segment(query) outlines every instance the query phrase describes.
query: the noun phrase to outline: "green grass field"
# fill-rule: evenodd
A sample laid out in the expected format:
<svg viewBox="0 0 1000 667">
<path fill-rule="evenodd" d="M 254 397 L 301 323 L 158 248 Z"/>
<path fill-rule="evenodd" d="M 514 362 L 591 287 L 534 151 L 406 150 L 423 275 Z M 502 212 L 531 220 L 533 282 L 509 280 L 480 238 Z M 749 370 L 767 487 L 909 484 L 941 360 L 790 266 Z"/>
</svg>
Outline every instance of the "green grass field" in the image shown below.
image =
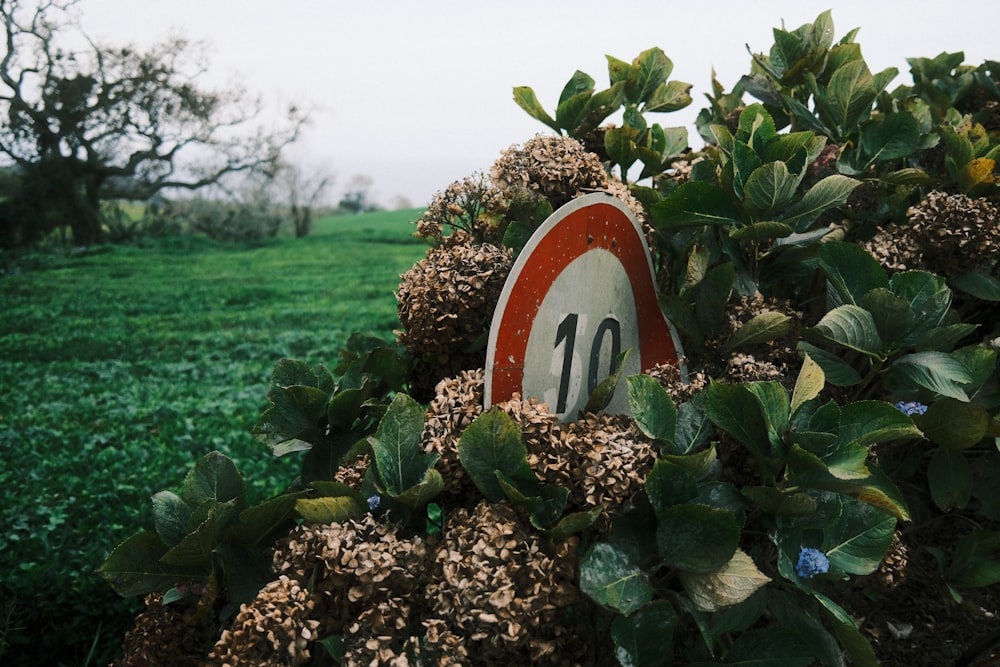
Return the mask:
<svg viewBox="0 0 1000 667">
<path fill-rule="evenodd" d="M 425 253 L 426 246 L 411 235 L 418 210 L 321 219 L 311 237 L 235 247 L 179 238 L 151 248 L 109 247 L 44 261 L 44 267 L 0 278 L 0 526 L 0 657 L 13 657 L 47 633 L 56 633 L 50 664 L 82 664 L 95 637 L 98 645 L 91 664 L 106 664 L 137 601 L 119 601 L 93 571 L 116 543 L 152 523 L 148 498 L 159 489 L 178 487 L 190 465 L 215 448 L 232 457 L 247 480 L 252 499 L 263 499 L 294 479 L 298 460 L 275 458 L 248 434 L 262 409 L 271 369 L 282 356 L 332 365 L 350 333 L 358 331 L 390 339 L 397 324 L 394 291 L 400 275 Z M 59 609 L 63 626 L 54 625 Z"/>
</svg>

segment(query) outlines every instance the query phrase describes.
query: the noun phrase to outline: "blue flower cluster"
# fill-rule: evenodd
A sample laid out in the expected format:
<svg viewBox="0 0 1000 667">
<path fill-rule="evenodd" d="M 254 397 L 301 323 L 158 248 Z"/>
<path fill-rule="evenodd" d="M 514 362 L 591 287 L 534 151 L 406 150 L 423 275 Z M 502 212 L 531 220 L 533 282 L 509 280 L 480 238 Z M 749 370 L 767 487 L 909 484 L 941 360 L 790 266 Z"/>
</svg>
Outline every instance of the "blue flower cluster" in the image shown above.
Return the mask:
<svg viewBox="0 0 1000 667">
<path fill-rule="evenodd" d="M 379 495 L 374 495 L 366 499 L 370 510 L 373 511 L 379 507 L 381 503 L 381 499 Z"/>
<path fill-rule="evenodd" d="M 826 555 L 822 551 L 812 548 L 802 547 L 795 568 L 796 573 L 801 577 L 805 579 L 810 579 L 818 574 L 822 574 L 829 571 L 829 561 Z"/>
<path fill-rule="evenodd" d="M 909 402 L 901 402 L 895 403 L 895 407 L 907 415 L 919 414 L 923 414 L 927 411 L 928 406 L 918 402 L 913 401 Z"/>
</svg>

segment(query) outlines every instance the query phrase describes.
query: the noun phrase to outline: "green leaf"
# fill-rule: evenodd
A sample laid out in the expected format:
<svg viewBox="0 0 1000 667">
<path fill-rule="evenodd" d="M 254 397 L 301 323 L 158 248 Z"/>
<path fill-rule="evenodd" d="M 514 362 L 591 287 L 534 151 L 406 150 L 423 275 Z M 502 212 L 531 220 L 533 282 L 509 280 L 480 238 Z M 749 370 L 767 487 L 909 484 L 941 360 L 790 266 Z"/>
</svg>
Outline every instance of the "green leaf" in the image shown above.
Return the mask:
<svg viewBox="0 0 1000 667">
<path fill-rule="evenodd" d="M 731 385 L 718 383 L 713 381 L 705 391 L 707 398 L 705 409 L 706 414 L 713 423 L 746 447 L 761 462 L 770 461 L 772 455 L 767 418 L 764 414 L 764 409 L 759 399 L 743 385 Z"/>
<path fill-rule="evenodd" d="M 872 255 L 856 244 L 843 242 L 829 242 L 821 245 L 818 252 L 819 265 L 824 271 L 828 280 L 840 296 L 842 303 L 847 304 L 860 305 L 865 294 L 877 288 L 889 288 L 890 283 L 883 268 Z"/>
<path fill-rule="evenodd" d="M 926 388 L 942 396 L 949 397 L 962 401 L 968 401 L 968 397 L 961 385 L 971 383 L 972 379 L 964 365 L 946 353 L 936 352 L 917 352 L 900 357 L 894 361 L 890 368 L 891 379 L 894 384 L 905 387 L 911 387 L 915 385 Z"/>
<path fill-rule="evenodd" d="M 793 321 L 791 317 L 782 313 L 773 311 L 766 311 L 760 313 L 744 324 L 734 333 L 728 344 L 728 349 L 734 349 L 745 346 L 754 345 L 782 338 L 791 332 Z"/>
<path fill-rule="evenodd" d="M 860 300 L 860 305 L 871 313 L 878 333 L 884 343 L 890 346 L 902 340 L 914 327 L 916 318 L 907 300 L 894 294 L 887 288 L 875 288 L 864 294 Z"/>
<path fill-rule="evenodd" d="M 924 415 L 917 415 L 917 420 L 926 438 L 935 443 L 949 449 L 962 450 L 972 447 L 985 438 L 990 425 L 991 419 L 987 411 L 977 404 L 946 397 L 931 404 Z"/>
<path fill-rule="evenodd" d="M 444 489 L 444 481 L 440 473 L 435 468 L 431 467 L 425 471 L 423 479 L 418 483 L 409 487 L 402 493 L 394 497 L 395 500 L 411 510 L 416 510 L 423 507 Z"/>
<path fill-rule="evenodd" d="M 736 225 L 741 219 L 741 212 L 728 194 L 716 185 L 698 181 L 693 181 L 681 185 L 672 194 L 653 206 L 651 213 L 651 221 L 655 228 L 661 231 L 692 225 Z"/>
<path fill-rule="evenodd" d="M 192 513 L 192 508 L 173 492 L 167 491 L 160 491 L 152 496 L 153 517 L 157 533 L 164 542 L 169 545 L 175 545 L 188 534 L 187 525 Z"/>
<path fill-rule="evenodd" d="M 865 503 L 845 499 L 840 519 L 827 527 L 822 549 L 829 559 L 831 566 L 848 573 L 862 575 L 869 574 L 877 569 L 892 541 L 896 525 L 896 519 Z"/>
<path fill-rule="evenodd" d="M 396 395 L 380 422 L 375 435 L 370 438 L 374 462 L 380 480 L 385 492 L 392 496 L 397 496 L 423 480 L 427 469 L 433 466 L 437 456 L 423 453 L 421 437 L 425 421 L 425 411 L 419 404 L 406 394 L 401 393 Z"/>
<path fill-rule="evenodd" d="M 928 272 L 920 271 L 909 271 L 895 274 L 890 278 L 890 288 L 892 292 L 907 300 L 916 316 L 917 325 L 911 335 L 914 339 L 926 331 L 941 325 L 949 310 L 952 300 L 951 292 L 943 278 Z"/>
<path fill-rule="evenodd" d="M 733 187 L 736 196 L 742 199 L 744 196 L 744 186 L 751 173 L 762 165 L 762 161 L 753 148 L 741 141 L 735 141 L 732 148 L 732 161 L 731 159 Z"/>
<path fill-rule="evenodd" d="M 611 624 L 611 635 L 615 645 L 615 655 L 621 667 L 669 667 L 673 664 L 672 653 L 672 643 L 673 635 L 678 619 L 676 612 L 667 600 L 655 600 L 629 616 L 616 615 Z"/>
<path fill-rule="evenodd" d="M 979 324 L 968 324 L 959 323 L 932 328 L 924 332 L 915 340 L 914 345 L 917 351 L 928 351 L 951 352 L 958 343 L 967 337 L 978 328 Z"/>
<path fill-rule="evenodd" d="M 671 453 L 681 454 L 693 451 L 707 442 L 712 432 L 712 424 L 705 412 L 704 407 L 706 397 L 704 393 L 699 393 L 691 401 L 682 404 L 678 409 L 674 445 L 670 449 Z"/>
<path fill-rule="evenodd" d="M 758 155 L 763 153 L 766 145 L 777 137 L 777 130 L 773 119 L 762 104 L 751 104 L 741 112 L 738 123 L 738 129 L 734 139 L 743 142 L 750 146 Z"/>
<path fill-rule="evenodd" d="M 876 162 L 892 160 L 908 156 L 920 149 L 920 131 L 916 118 L 908 112 L 890 113 L 867 126 L 862 130 L 860 147 L 866 166 Z"/>
<path fill-rule="evenodd" d="M 731 261 L 717 266 L 708 271 L 703 280 L 689 292 L 689 298 L 695 302 L 695 314 L 698 324 L 706 337 L 715 337 L 721 329 L 726 316 L 725 308 L 733 289 L 736 273 L 735 268 Z"/>
<path fill-rule="evenodd" d="M 911 418 L 891 404 L 880 401 L 858 401 L 841 407 L 840 428 L 837 441 L 838 445 L 852 444 L 864 447 L 873 444 L 901 439 L 917 439 L 921 437 L 921 432 L 914 424 Z"/>
<path fill-rule="evenodd" d="M 629 407 L 633 418 L 643 434 L 650 438 L 672 444 L 675 438 L 677 415 L 672 398 L 654 377 L 643 374 L 627 377 Z"/>
<path fill-rule="evenodd" d="M 997 277 L 977 272 L 971 272 L 962 274 L 952 279 L 951 283 L 954 287 L 975 297 L 982 300 L 994 302 L 1000 301 L 1000 281 Z"/>
<path fill-rule="evenodd" d="M 790 413 L 794 415 L 800 406 L 819 395 L 825 384 L 825 375 L 821 366 L 807 353 L 804 357 L 804 361 L 796 380 L 791 398 Z"/>
<path fill-rule="evenodd" d="M 680 464 L 661 459 L 656 461 L 645 482 L 645 490 L 650 503 L 657 516 L 664 514 L 668 508 L 685 502 L 694 498 L 698 495 L 698 484 L 696 476 Z"/>
<path fill-rule="evenodd" d="M 783 222 L 769 220 L 756 222 L 739 227 L 735 227 L 730 230 L 730 237 L 736 240 L 744 240 L 748 239 L 758 242 L 773 239 L 783 238 L 791 235 L 794 230 L 790 226 Z"/>
<path fill-rule="evenodd" d="M 682 572 L 680 578 L 682 585 L 697 608 L 706 612 L 714 612 L 745 600 L 771 580 L 758 569 L 750 556 L 738 548 L 730 560 L 716 571 L 703 574 L 687 572 Z"/>
<path fill-rule="evenodd" d="M 117 546 L 98 569 L 98 573 L 105 579 L 118 594 L 124 597 L 143 595 L 153 591 L 161 591 L 175 584 L 183 578 L 200 579 L 205 575 L 204 569 L 196 567 L 182 568 L 169 566 L 160 562 L 160 558 L 167 552 L 168 547 L 154 531 L 143 531 L 129 538 Z"/>
<path fill-rule="evenodd" d="M 851 664 L 855 667 L 879 667 L 880 663 L 871 644 L 859 630 L 853 620 L 844 610 L 823 595 L 814 592 L 815 597 L 823 603 L 823 608 L 836 636 L 844 650 L 845 655 L 851 660 Z M 836 613 L 830 609 L 835 608 L 841 613 Z"/>
<path fill-rule="evenodd" d="M 797 349 L 801 352 L 810 356 L 814 362 L 820 366 L 828 383 L 838 387 L 849 387 L 860 383 L 862 379 L 859 373 L 845 361 L 827 351 L 805 342 L 798 342 Z"/>
<path fill-rule="evenodd" d="M 690 105 L 693 101 L 690 92 L 692 84 L 679 81 L 669 81 L 657 87 L 644 107 L 644 111 L 665 113 L 680 110 Z"/>
<path fill-rule="evenodd" d="M 971 588 L 990 586 L 1000 582 L 1000 533 L 990 530 L 978 529 L 960 538 L 952 562 L 945 573 L 948 583 L 954 586 Z"/>
<path fill-rule="evenodd" d="M 550 539 L 556 541 L 560 541 L 589 528 L 600 516 L 604 510 L 604 506 L 597 506 L 589 510 L 571 513 L 561 517 L 553 526 L 544 530 L 544 534 Z"/>
<path fill-rule="evenodd" d="M 740 490 L 741 494 L 766 513 L 778 516 L 807 516 L 816 511 L 816 502 L 809 494 L 801 492 L 787 492 L 771 486 L 747 486 Z"/>
<path fill-rule="evenodd" d="M 869 112 L 877 94 L 871 72 L 863 60 L 856 60 L 847 63 L 833 73 L 826 88 L 827 93 L 826 104 L 822 105 L 832 124 L 842 131 L 842 136 L 848 135 Z"/>
<path fill-rule="evenodd" d="M 878 333 L 871 313 L 863 308 L 848 304 L 837 307 L 826 314 L 820 321 L 813 330 L 827 341 L 862 353 L 875 358 L 881 357 L 883 345 Z"/>
<path fill-rule="evenodd" d="M 237 540 L 245 544 L 256 545 L 270 542 L 277 538 L 277 533 L 287 532 L 293 517 L 296 502 L 305 492 L 284 493 L 242 510 L 239 515 L 239 524 L 236 528 Z"/>
<path fill-rule="evenodd" d="M 720 568 L 731 559 L 738 545 L 741 529 L 734 512 L 698 504 L 683 504 L 666 508 L 658 516 L 657 543 L 661 559 L 665 565 L 687 572 L 710 573 Z"/>
<path fill-rule="evenodd" d="M 207 501 L 203 504 L 207 507 L 203 520 L 178 543 L 170 548 L 161 558 L 162 563 L 178 567 L 197 567 L 211 564 L 211 553 L 219 544 L 226 529 L 231 526 L 232 519 L 236 517 L 238 510 L 235 499 L 224 503 L 218 503 L 214 501 Z M 196 511 L 192 516 L 198 516 L 200 512 Z"/>
<path fill-rule="evenodd" d="M 585 554 L 580 565 L 580 588 L 586 595 L 599 604 L 614 610 L 625 616 L 630 615 L 644 606 L 652 599 L 653 587 L 646 574 L 623 553 L 610 544 L 596 543 Z"/>
<path fill-rule="evenodd" d="M 623 372 L 633 349 L 628 348 L 617 355 L 612 364 L 612 372 L 596 386 L 584 407 L 584 412 L 596 414 L 602 412 L 612 400 L 616 392 Z"/>
<path fill-rule="evenodd" d="M 489 500 L 495 502 L 505 499 L 506 495 L 496 475 L 498 470 L 515 483 L 533 482 L 535 477 L 527 461 L 527 451 L 521 439 L 521 430 L 511 417 L 496 407 L 479 416 L 462 434 L 459 444 L 459 456 L 461 463 L 478 489 Z"/>
<path fill-rule="evenodd" d="M 201 459 L 187 475 L 183 484 L 181 496 L 189 507 L 195 508 L 207 501 L 222 503 L 234 500 L 241 508 L 246 502 L 244 483 L 234 464 L 229 458 L 217 451 L 213 451 Z"/>
<path fill-rule="evenodd" d="M 851 489 L 850 493 L 860 501 L 869 504 L 901 521 L 910 521 L 911 517 L 903 497 L 898 488 L 889 476 L 877 467 L 871 466 L 869 469 L 870 475 L 864 482 Z"/>
<path fill-rule="evenodd" d="M 633 103 L 648 102 L 653 94 L 669 77 L 673 69 L 673 63 L 659 47 L 643 50 L 633 61 L 626 82 L 626 98 Z"/>
<path fill-rule="evenodd" d="M 787 209 L 781 217 L 781 221 L 795 228 L 795 232 L 804 232 L 810 228 L 817 218 L 829 209 L 846 204 L 849 196 L 862 182 L 838 174 L 834 174 L 821 180 L 807 190 L 801 199 Z"/>
<path fill-rule="evenodd" d="M 808 667 L 814 660 L 812 649 L 801 641 L 794 633 L 781 628 L 752 629 L 739 635 L 725 656 L 724 664 L 749 667 Z"/>
<path fill-rule="evenodd" d="M 561 129 L 556 122 L 544 109 L 539 102 L 532 88 L 523 86 L 513 88 L 513 93 L 514 101 L 533 118 L 540 121 L 555 131 L 560 133 Z"/>
<path fill-rule="evenodd" d="M 962 508 L 967 505 L 971 497 L 973 482 L 973 474 L 968 461 L 959 451 L 951 449 L 939 449 L 932 454 L 927 470 L 927 477 L 933 502 L 942 510 L 947 511 L 954 508 Z"/>
<path fill-rule="evenodd" d="M 744 186 L 744 203 L 748 209 L 760 216 L 765 216 L 780 209 L 792 199 L 798 185 L 799 179 L 790 173 L 784 162 L 772 162 L 763 164 L 750 174 Z"/>
<path fill-rule="evenodd" d="M 296 501 L 294 506 L 297 513 L 306 523 L 319 524 L 339 523 L 362 515 L 366 512 L 367 508 L 351 496 L 340 496 L 334 497 L 325 496 L 316 498 L 301 498 Z"/>
<path fill-rule="evenodd" d="M 610 159 L 625 171 L 634 164 L 638 158 L 636 142 L 639 136 L 639 130 L 626 126 L 621 127 L 609 128 L 604 137 L 604 147 Z"/>
</svg>

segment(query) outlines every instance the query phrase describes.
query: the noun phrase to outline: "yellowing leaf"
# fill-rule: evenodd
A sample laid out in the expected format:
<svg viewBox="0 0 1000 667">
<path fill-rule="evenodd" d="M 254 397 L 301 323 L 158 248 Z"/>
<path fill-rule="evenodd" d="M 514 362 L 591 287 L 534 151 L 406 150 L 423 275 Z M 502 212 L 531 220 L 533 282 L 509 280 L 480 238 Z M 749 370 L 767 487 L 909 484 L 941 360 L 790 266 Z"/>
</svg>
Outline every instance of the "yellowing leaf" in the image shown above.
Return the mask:
<svg viewBox="0 0 1000 667">
<path fill-rule="evenodd" d="M 967 192 L 979 185 L 997 183 L 999 178 L 993 173 L 996 167 L 996 163 L 994 159 L 983 157 L 979 157 L 972 160 L 965 165 L 958 176 L 959 185 L 963 191 Z"/>
<path fill-rule="evenodd" d="M 798 376 L 793 390 L 790 411 L 792 415 L 804 403 L 819 395 L 825 383 L 825 374 L 823 370 L 809 355 L 805 354 L 804 362 Z"/>
<path fill-rule="evenodd" d="M 729 561 L 719 569 L 706 575 L 687 572 L 681 573 L 681 580 L 683 587 L 700 611 L 713 612 L 725 607 L 744 601 L 760 588 L 772 580 L 758 570 L 751 557 L 741 550 L 737 550 Z"/>
</svg>

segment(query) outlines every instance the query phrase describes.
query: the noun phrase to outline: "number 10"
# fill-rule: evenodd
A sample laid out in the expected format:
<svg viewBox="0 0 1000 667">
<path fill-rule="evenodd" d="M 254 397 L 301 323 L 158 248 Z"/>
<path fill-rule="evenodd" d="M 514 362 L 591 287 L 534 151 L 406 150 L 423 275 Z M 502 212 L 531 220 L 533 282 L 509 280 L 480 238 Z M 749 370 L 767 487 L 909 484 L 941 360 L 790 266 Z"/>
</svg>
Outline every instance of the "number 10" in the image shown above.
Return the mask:
<svg viewBox="0 0 1000 667">
<path fill-rule="evenodd" d="M 575 347 L 580 316 L 577 312 L 564 315 L 557 328 L 554 351 L 563 343 L 563 358 L 555 413 L 562 415 L 566 412 L 572 374 Z M 587 392 L 589 396 L 598 385 L 600 368 L 601 354 L 605 339 L 610 333 L 611 339 L 610 361 L 608 365 L 608 375 L 615 371 L 614 363 L 621 351 L 621 328 L 619 320 L 609 315 L 602 320 L 595 331 L 591 345 L 587 369 Z M 583 315 L 583 324 L 586 328 L 586 315 Z"/>
</svg>

